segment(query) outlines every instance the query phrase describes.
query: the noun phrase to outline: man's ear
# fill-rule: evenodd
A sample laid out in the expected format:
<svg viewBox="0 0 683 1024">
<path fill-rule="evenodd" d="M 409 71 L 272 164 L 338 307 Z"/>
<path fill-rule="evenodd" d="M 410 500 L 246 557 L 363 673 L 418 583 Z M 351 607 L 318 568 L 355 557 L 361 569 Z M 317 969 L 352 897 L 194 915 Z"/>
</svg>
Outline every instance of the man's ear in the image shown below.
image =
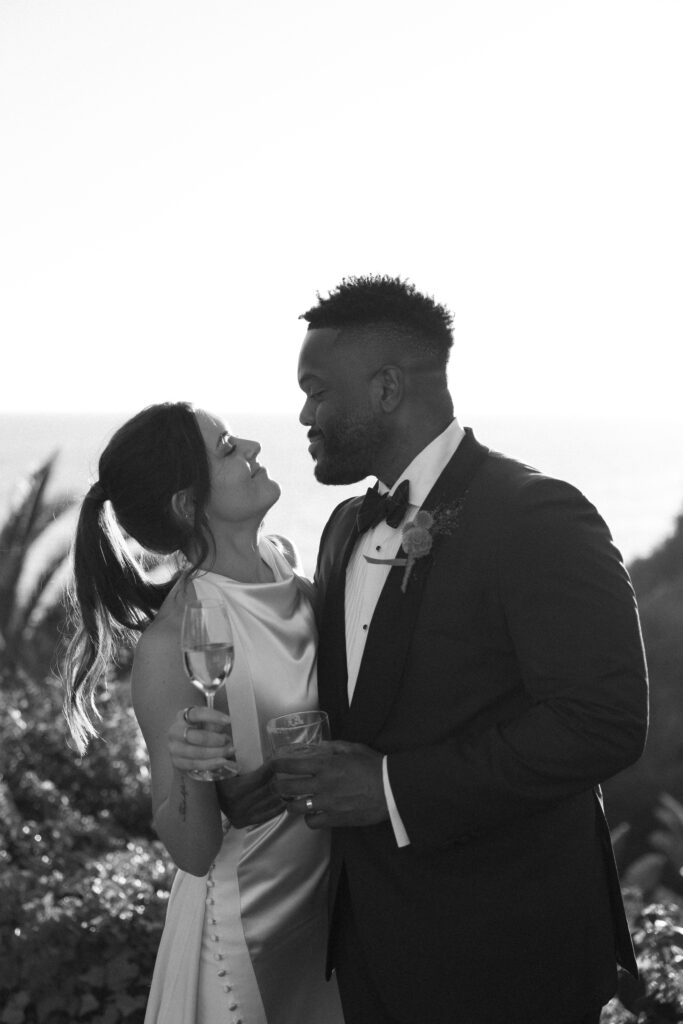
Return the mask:
<svg viewBox="0 0 683 1024">
<path fill-rule="evenodd" d="M 375 397 L 384 412 L 393 412 L 400 404 L 403 398 L 405 390 L 404 372 L 401 367 L 391 364 L 383 365 L 374 375 L 372 381 Z"/>
<path fill-rule="evenodd" d="M 192 490 L 188 488 L 177 492 L 172 496 L 171 505 L 173 512 L 178 520 L 188 527 L 194 525 L 195 511 L 195 505 Z"/>
</svg>

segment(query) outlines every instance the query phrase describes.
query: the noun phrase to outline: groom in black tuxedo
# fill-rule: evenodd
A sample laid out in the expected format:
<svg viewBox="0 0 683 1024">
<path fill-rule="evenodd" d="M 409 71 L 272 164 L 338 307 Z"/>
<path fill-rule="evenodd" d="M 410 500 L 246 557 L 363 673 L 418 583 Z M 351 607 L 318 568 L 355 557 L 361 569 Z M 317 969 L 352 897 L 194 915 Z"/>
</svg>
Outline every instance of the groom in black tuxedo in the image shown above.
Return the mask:
<svg viewBox="0 0 683 1024">
<path fill-rule="evenodd" d="M 455 420 L 445 374 L 452 337 L 450 312 L 397 278 L 350 278 L 303 316 L 310 323 L 299 360 L 299 383 L 306 396 L 300 419 L 307 426 L 316 477 L 324 484 L 346 484 L 376 475 L 379 487 L 337 506 L 324 530 L 318 559 L 320 704 L 330 715 L 333 742 L 312 760 L 281 759 L 281 791 L 312 828 L 332 828 L 329 967 L 337 972 L 347 1024 L 592 1024 L 616 988 L 616 963 L 636 973 L 599 785 L 640 757 L 647 730 L 647 678 L 634 594 L 619 553 L 595 508 L 576 489 L 484 447 Z"/>
</svg>

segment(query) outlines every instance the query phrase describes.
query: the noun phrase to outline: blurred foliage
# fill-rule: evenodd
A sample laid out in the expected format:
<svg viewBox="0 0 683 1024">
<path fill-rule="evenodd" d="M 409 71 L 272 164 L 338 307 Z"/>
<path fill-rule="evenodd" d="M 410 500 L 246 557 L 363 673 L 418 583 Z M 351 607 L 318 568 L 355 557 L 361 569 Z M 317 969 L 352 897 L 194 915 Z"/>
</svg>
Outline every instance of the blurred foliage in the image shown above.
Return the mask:
<svg viewBox="0 0 683 1024">
<path fill-rule="evenodd" d="M 129 703 L 127 683 L 113 681 L 103 700 L 103 739 L 93 744 L 92 752 L 80 759 L 69 747 L 61 707 L 61 686 L 51 677 L 39 683 L 19 668 L 0 673 L 0 963 L 0 1024 L 59 1024 L 76 1020 L 100 1024 L 141 1023 L 173 871 L 162 845 L 153 839 L 146 756 Z"/>
<path fill-rule="evenodd" d="M 663 791 L 683 803 L 683 515 L 676 520 L 673 534 L 648 557 L 634 562 L 629 568 L 638 600 L 650 680 L 650 727 L 645 753 L 637 763 L 604 785 L 608 816 L 613 825 L 626 820 L 632 826 L 620 866 L 642 853 L 657 822 L 654 812 Z M 680 876 L 670 881 L 683 893 Z"/>
<path fill-rule="evenodd" d="M 152 830 L 147 756 L 131 707 L 127 682 L 121 679 L 130 663 L 130 651 L 123 651 L 98 702 L 103 715 L 102 736 L 82 758 L 71 747 L 62 710 L 62 685 L 51 673 L 67 626 L 63 591 L 71 536 L 63 517 L 72 503 L 65 499 L 47 500 L 46 489 L 54 463 L 53 455 L 18 488 L 0 531 L 0 979 L 0 1024 L 60 1024 L 77 1020 L 89 1024 L 136 1024 L 143 1020 L 149 984 L 163 924 L 173 868 Z"/>
<path fill-rule="evenodd" d="M 667 881 L 680 878 L 683 867 L 683 805 L 665 792 L 653 812 L 659 827 L 648 836 L 649 849 L 629 864 L 621 873 L 622 889 L 640 975 L 638 981 L 621 972 L 617 995 L 603 1011 L 600 1024 L 660 1024 L 683 1021 L 683 899 L 666 885 Z M 613 845 L 618 856 L 629 827 L 622 825 L 613 833 Z"/>
<path fill-rule="evenodd" d="M 16 487 L 4 521 L 0 527 L 0 654 L 5 665 L 21 665 L 39 675 L 49 669 L 64 618 L 61 597 L 61 586 L 67 565 L 70 545 L 68 513 L 73 505 L 73 500 L 65 496 L 48 499 L 46 493 L 56 458 L 56 452 Z"/>
<path fill-rule="evenodd" d="M 617 995 L 603 1010 L 600 1024 L 661 1024 L 683 1021 L 683 910 L 678 903 L 645 904 L 640 890 L 625 890 L 624 894 L 630 909 L 630 922 L 640 975 L 637 980 L 624 972 L 620 973 Z"/>
</svg>

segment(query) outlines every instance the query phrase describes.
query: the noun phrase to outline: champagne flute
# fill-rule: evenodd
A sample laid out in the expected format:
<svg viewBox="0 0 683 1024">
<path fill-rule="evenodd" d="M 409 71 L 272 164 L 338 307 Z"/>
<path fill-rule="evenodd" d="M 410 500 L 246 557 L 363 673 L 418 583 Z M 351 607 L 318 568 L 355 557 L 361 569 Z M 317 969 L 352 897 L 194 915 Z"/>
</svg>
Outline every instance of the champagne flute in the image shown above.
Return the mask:
<svg viewBox="0 0 683 1024">
<path fill-rule="evenodd" d="M 232 669 L 234 661 L 234 641 L 226 604 L 219 600 L 207 599 L 188 603 L 184 611 L 181 642 L 185 668 L 190 680 L 204 695 L 209 708 L 213 708 L 215 694 L 225 682 Z M 235 774 L 239 771 L 236 762 L 232 761 L 217 768 L 207 769 L 190 769 L 187 774 L 193 778 L 202 781 L 215 781 Z M 229 739 L 232 743 L 232 733 L 230 729 Z"/>
</svg>

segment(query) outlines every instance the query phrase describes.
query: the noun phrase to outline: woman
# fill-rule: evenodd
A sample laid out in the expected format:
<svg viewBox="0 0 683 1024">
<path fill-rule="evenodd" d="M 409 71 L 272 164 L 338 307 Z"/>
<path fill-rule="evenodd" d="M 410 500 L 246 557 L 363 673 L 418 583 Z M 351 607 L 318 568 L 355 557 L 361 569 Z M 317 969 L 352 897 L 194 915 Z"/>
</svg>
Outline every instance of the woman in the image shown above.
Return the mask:
<svg viewBox="0 0 683 1024">
<path fill-rule="evenodd" d="M 271 784 L 264 723 L 274 715 L 316 706 L 315 625 L 304 582 L 295 575 L 290 545 L 258 535 L 263 518 L 281 492 L 258 462 L 259 444 L 231 436 L 221 421 L 184 403 L 151 406 L 119 428 L 99 460 L 99 479 L 83 501 L 74 548 L 75 604 L 80 621 L 67 660 L 66 714 L 80 751 L 93 734 L 93 695 L 117 636 L 144 631 L 136 648 L 132 675 L 133 706 L 148 748 L 151 766 L 154 826 L 179 869 L 172 890 L 147 1009 L 146 1024 L 341 1024 L 336 986 L 324 982 L 327 837 L 286 812 Z M 225 690 L 217 692 L 215 712 L 202 705 L 184 670 L 180 645 L 181 616 L 188 600 L 218 596 L 227 601 L 235 638 L 235 665 L 230 680 L 233 747 L 228 739 Z M 183 555 L 188 567 L 168 584 L 151 582 L 123 539 L 126 532 L 148 552 Z M 217 766 L 235 755 L 241 774 L 215 783 L 193 780 L 188 770 Z"/>
</svg>

